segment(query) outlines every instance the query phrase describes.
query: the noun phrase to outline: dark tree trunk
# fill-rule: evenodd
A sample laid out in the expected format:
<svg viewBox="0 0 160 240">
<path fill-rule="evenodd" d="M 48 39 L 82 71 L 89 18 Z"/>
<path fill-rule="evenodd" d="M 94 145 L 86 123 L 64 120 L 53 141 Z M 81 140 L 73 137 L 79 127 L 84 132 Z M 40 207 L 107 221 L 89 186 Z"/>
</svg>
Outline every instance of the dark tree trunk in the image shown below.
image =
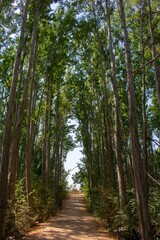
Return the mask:
<svg viewBox="0 0 160 240">
<path fill-rule="evenodd" d="M 150 28 L 151 40 L 151 46 L 152 54 L 152 58 L 155 59 L 153 62 L 154 73 L 155 79 L 156 88 L 158 100 L 159 107 L 160 109 L 160 72 L 157 60 L 156 58 L 155 60 L 156 54 L 155 41 L 154 30 L 152 22 L 152 10 L 150 0 L 148 0 L 149 12 L 149 24 Z"/>
<path fill-rule="evenodd" d="M 32 69 L 35 55 L 36 44 L 37 36 L 38 20 L 39 10 L 38 12 L 39 6 L 39 0 L 37 0 L 37 6 L 35 14 L 33 29 L 32 33 L 32 37 L 30 53 L 28 68 L 27 74 L 25 79 L 24 84 L 23 94 L 22 101 L 19 107 L 16 125 L 15 130 L 13 136 L 11 148 L 10 157 L 10 170 L 9 189 L 9 199 L 10 199 L 14 198 L 15 192 L 15 188 L 17 171 L 17 167 L 19 155 L 19 148 L 21 133 L 21 129 L 23 121 L 24 110 L 26 109 L 27 103 L 28 94 L 28 90 L 31 74 Z"/>
<path fill-rule="evenodd" d="M 34 63 L 33 73 L 33 77 L 31 86 L 30 91 L 30 96 L 28 106 L 28 117 L 27 130 L 26 149 L 25 165 L 26 177 L 26 189 L 28 201 L 28 204 L 32 212 L 34 209 L 34 200 L 32 190 L 31 175 L 32 157 L 34 142 L 34 123 L 32 119 L 32 115 L 34 114 L 35 106 L 35 100 L 34 102 L 35 96 L 35 66 L 36 60 Z"/>
<path fill-rule="evenodd" d="M 3 240 L 4 238 L 4 231 L 5 217 L 7 206 L 8 186 L 7 188 L 8 183 L 9 163 L 9 157 L 11 144 L 12 120 L 13 115 L 15 98 L 18 79 L 21 56 L 22 51 L 24 42 L 24 35 L 26 26 L 27 16 L 28 12 L 29 0 L 27 0 L 25 4 L 22 20 L 21 27 L 21 31 L 17 53 L 14 65 L 13 75 L 12 80 L 12 84 L 9 96 L 6 118 L 6 126 L 4 136 L 3 149 L 1 163 L 0 184 L 0 214 L 0 239 Z"/>
<path fill-rule="evenodd" d="M 145 77 L 145 68 L 143 68 L 142 71 L 142 104 L 143 122 L 143 134 L 142 138 L 143 140 L 143 161 L 144 179 L 144 187 L 146 195 L 146 198 L 148 198 L 148 178 L 147 174 L 148 170 L 147 151 L 147 125 L 146 108 L 146 94 Z M 145 23 L 144 25 L 145 10 L 146 0 L 144 0 L 142 1 L 141 14 L 141 23 L 140 34 L 142 49 L 142 66 L 144 66 L 145 62 L 145 45 L 144 38 L 143 33 L 144 35 L 144 31 Z"/>
</svg>

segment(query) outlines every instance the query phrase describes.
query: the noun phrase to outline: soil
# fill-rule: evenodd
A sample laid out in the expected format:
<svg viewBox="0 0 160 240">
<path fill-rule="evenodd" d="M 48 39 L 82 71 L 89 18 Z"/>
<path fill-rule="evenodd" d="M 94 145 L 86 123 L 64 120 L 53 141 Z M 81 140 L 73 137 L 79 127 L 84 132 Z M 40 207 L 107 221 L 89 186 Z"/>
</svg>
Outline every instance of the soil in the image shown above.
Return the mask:
<svg viewBox="0 0 160 240">
<path fill-rule="evenodd" d="M 91 240 L 91 239 L 104 240 L 113 240 L 118 239 L 111 236 L 104 228 L 100 227 L 99 223 L 94 217 L 90 215 L 86 209 L 83 194 L 74 194 L 76 195 L 71 195 L 68 199 L 64 201 L 63 207 L 56 216 L 51 219 L 47 222 L 40 224 L 26 235 L 22 240 L 82 240 L 86 239 Z"/>
</svg>

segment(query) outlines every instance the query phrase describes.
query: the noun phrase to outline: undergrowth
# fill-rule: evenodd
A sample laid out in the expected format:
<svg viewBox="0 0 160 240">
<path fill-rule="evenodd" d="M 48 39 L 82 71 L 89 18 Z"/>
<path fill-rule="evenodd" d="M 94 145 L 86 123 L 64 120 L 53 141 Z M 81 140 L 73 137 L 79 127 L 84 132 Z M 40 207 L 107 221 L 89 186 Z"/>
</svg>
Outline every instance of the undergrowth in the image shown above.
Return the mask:
<svg viewBox="0 0 160 240">
<path fill-rule="evenodd" d="M 128 240 L 132 240 L 137 239 L 137 235 L 139 231 L 138 213 L 137 207 L 134 190 L 133 189 L 127 190 L 127 199 L 128 197 L 127 205 L 122 209 L 120 208 L 119 199 L 117 193 L 112 189 L 108 189 L 101 187 L 94 188 L 91 193 L 91 199 L 87 193 L 86 201 L 88 208 L 93 214 L 99 218 L 105 223 L 105 227 L 118 235 L 119 239 Z M 160 230 L 160 206 L 159 189 L 150 189 L 149 198 L 149 206 L 152 226 L 153 228 L 153 234 Z"/>
<path fill-rule="evenodd" d="M 32 227 L 39 222 L 43 222 L 44 221 L 51 216 L 53 216 L 56 212 L 54 196 L 51 190 L 52 189 L 44 188 L 40 182 L 41 181 L 35 181 L 33 185 L 33 189 L 34 189 L 32 193 L 34 198 L 34 209 L 31 211 L 30 207 L 29 207 L 26 195 L 25 184 L 24 179 L 20 179 L 22 180 L 19 180 L 16 186 L 16 190 L 14 204 L 10 205 L 10 206 L 7 213 L 6 222 L 6 231 L 7 235 L 17 235 L 17 232 L 24 234 Z M 20 239 L 17 236 L 16 239 Z"/>
</svg>

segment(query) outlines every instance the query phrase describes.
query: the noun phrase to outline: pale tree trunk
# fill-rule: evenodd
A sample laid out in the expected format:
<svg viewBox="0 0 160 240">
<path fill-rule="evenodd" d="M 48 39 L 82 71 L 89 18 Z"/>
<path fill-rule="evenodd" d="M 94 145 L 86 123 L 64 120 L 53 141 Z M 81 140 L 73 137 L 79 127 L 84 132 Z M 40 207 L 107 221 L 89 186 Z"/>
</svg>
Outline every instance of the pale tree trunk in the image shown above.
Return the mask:
<svg viewBox="0 0 160 240">
<path fill-rule="evenodd" d="M 49 174 L 49 170 L 50 154 L 50 134 L 51 128 L 50 130 L 51 126 L 50 122 L 51 116 L 51 78 L 52 77 L 48 76 L 48 84 L 47 89 L 48 87 L 47 92 L 48 92 L 47 95 L 46 116 L 45 125 L 46 123 L 46 153 L 45 170 L 45 177 L 46 187 L 48 183 Z"/>
<path fill-rule="evenodd" d="M 143 161 L 144 179 L 144 187 L 146 194 L 146 198 L 148 198 L 148 180 L 147 173 L 148 169 L 147 154 L 147 125 L 146 108 L 146 94 L 145 77 L 145 68 L 142 68 L 142 103 L 143 127 L 143 137 L 142 135 L 143 141 Z M 144 18 L 145 16 L 145 10 L 146 0 L 144 0 L 142 1 L 141 14 L 141 19 L 140 36 L 142 48 L 142 66 L 144 66 L 145 62 L 145 55 L 144 57 L 145 51 L 145 46 L 143 34 L 145 29 L 144 30 L 145 24 Z"/>
<path fill-rule="evenodd" d="M 110 117 L 108 109 L 109 109 L 108 98 L 107 91 L 107 87 L 105 74 L 105 70 L 103 62 L 102 53 L 102 48 L 99 33 L 97 23 L 95 8 L 94 3 L 93 4 L 93 12 L 96 25 L 96 32 L 98 44 L 98 49 L 99 53 L 100 63 L 101 76 L 103 84 L 104 103 L 105 104 L 104 109 L 104 123 L 106 134 L 106 147 L 108 151 L 109 172 L 110 182 L 111 186 L 115 186 L 115 173 L 114 169 L 113 152 L 112 139 L 110 127 Z"/>
<path fill-rule="evenodd" d="M 83 145 L 85 146 L 84 153 L 85 157 L 86 155 L 86 164 L 87 172 L 88 188 L 88 192 L 89 198 L 91 201 L 91 205 L 92 203 L 93 198 L 92 200 L 93 185 L 93 165 L 92 150 L 91 133 L 91 128 L 90 123 L 87 118 L 87 115 L 82 123 L 82 131 Z"/>
<path fill-rule="evenodd" d="M 156 88 L 158 100 L 159 107 L 160 109 L 160 72 L 157 60 L 156 58 L 155 60 L 156 55 L 155 40 L 154 33 L 154 29 L 152 23 L 152 11 L 151 4 L 150 0 L 148 0 L 149 10 L 149 24 L 150 28 L 151 40 L 151 45 L 152 55 L 152 59 L 155 59 L 153 62 L 154 74 L 155 78 Z"/>
<path fill-rule="evenodd" d="M 56 206 L 57 208 L 61 207 L 60 192 L 60 183 L 61 171 L 60 173 L 61 166 L 60 151 L 60 141 L 59 143 L 60 139 L 59 132 L 56 133 L 56 134 L 55 153 L 55 194 Z"/>
<path fill-rule="evenodd" d="M 10 199 L 14 198 L 15 192 L 15 188 L 17 171 L 17 167 L 19 155 L 19 146 L 20 142 L 21 130 L 23 120 L 24 110 L 26 109 L 28 94 L 28 87 L 29 85 L 32 68 L 35 55 L 36 43 L 37 36 L 38 20 L 39 10 L 38 12 L 39 4 L 39 0 L 37 0 L 37 6 L 35 15 L 33 28 L 31 45 L 29 61 L 27 74 L 24 83 L 23 94 L 22 101 L 19 107 L 16 125 L 15 130 L 13 136 L 11 148 L 10 157 L 10 169 L 9 188 L 9 199 Z"/>
<path fill-rule="evenodd" d="M 140 231 L 142 239 L 143 240 L 149 240 L 153 239 L 152 235 L 148 204 L 147 200 L 145 196 L 145 191 L 143 186 L 144 176 L 143 172 L 141 154 L 139 141 L 138 130 L 137 122 L 136 109 L 135 93 L 133 77 L 132 68 L 131 57 L 131 53 L 128 33 L 127 29 L 126 22 L 124 7 L 123 0 L 118 1 L 119 5 L 120 17 L 123 36 L 124 40 L 125 56 L 127 74 L 128 86 L 128 90 L 129 112 L 129 116 L 130 132 L 131 140 L 132 158 L 133 168 L 135 187 L 136 197 L 138 209 L 139 219 Z"/>
<path fill-rule="evenodd" d="M 28 10 L 29 2 L 31 1 L 27 0 L 26 1 L 22 18 L 21 29 L 20 37 L 18 46 L 17 53 L 15 60 L 13 74 L 12 80 L 12 84 L 9 96 L 7 108 L 6 121 L 6 126 L 4 136 L 3 148 L 2 155 L 1 163 L 0 184 L 0 214 L 0 239 L 2 240 L 4 237 L 4 231 L 5 217 L 7 205 L 8 187 L 7 188 L 8 182 L 9 165 L 9 161 L 11 142 L 12 122 L 13 115 L 14 109 L 14 105 L 16 93 L 17 84 L 18 80 L 19 70 L 21 58 L 21 55 L 24 43 L 24 35 L 26 26 Z"/>
<path fill-rule="evenodd" d="M 51 77 L 49 76 L 47 76 L 46 93 L 46 103 L 45 116 L 44 133 L 43 147 L 42 154 L 42 177 L 43 185 L 46 189 L 47 186 L 49 174 L 49 169 L 50 151 L 50 124 L 51 106 Z"/>
<path fill-rule="evenodd" d="M 108 34 L 109 48 L 111 64 L 111 81 L 113 88 L 114 95 L 115 111 L 115 149 L 117 165 L 117 169 L 118 183 L 119 188 L 120 204 L 122 209 L 126 204 L 126 193 L 125 182 L 123 165 L 122 156 L 121 132 L 120 113 L 119 97 L 117 87 L 116 78 L 116 74 L 115 57 L 113 52 L 112 35 L 111 29 L 110 10 L 110 1 L 108 0 L 106 0 L 106 12 L 108 27 Z"/>
<path fill-rule="evenodd" d="M 25 163 L 26 179 L 26 189 L 28 201 L 28 205 L 29 205 L 31 211 L 35 210 L 34 209 L 34 200 L 32 191 L 31 176 L 32 157 L 34 142 L 34 124 L 32 118 L 33 113 L 34 115 L 35 105 L 35 100 L 34 102 L 35 96 L 35 63 L 34 61 L 33 77 L 30 92 L 30 97 L 28 105 L 28 117 L 27 130 L 26 149 Z"/>
<path fill-rule="evenodd" d="M 86 132 L 87 136 L 87 156 L 86 154 L 87 158 L 87 164 L 88 168 L 87 166 L 88 172 L 88 182 L 90 197 L 92 200 L 92 194 L 94 186 L 93 179 L 93 164 L 92 149 L 92 141 L 91 136 L 92 132 L 91 128 L 91 124 L 87 121 L 87 134 Z"/>
<path fill-rule="evenodd" d="M 57 208 L 61 207 L 60 191 L 60 187 L 61 171 L 61 166 L 60 143 L 60 129 L 61 125 L 60 112 L 60 86 L 58 86 L 57 100 L 56 105 L 56 121 L 55 119 L 56 127 L 55 144 L 55 194 L 56 206 Z"/>
<path fill-rule="evenodd" d="M 98 142 L 98 152 L 99 168 L 99 172 L 101 177 L 100 178 L 102 186 L 105 187 L 107 183 L 106 178 L 106 174 L 107 164 L 105 160 L 105 149 L 104 138 L 103 123 L 103 119 L 101 118 L 101 114 L 102 110 L 100 104 L 101 104 L 100 101 L 98 105 L 97 105 L 97 101 L 93 101 L 92 105 L 96 105 L 98 106 L 98 117 L 97 122 L 93 123 L 93 128 L 95 124 L 95 129 L 98 128 L 98 134 L 96 138 L 95 142 Z M 92 87 L 94 91 L 95 99 L 98 99 L 99 97 L 97 90 L 97 87 L 95 83 L 94 78 L 95 72 L 94 74 L 92 70 L 92 76 L 91 74 L 90 78 L 92 82 Z M 93 144 L 93 148 L 92 159 L 96 154 L 97 148 L 95 148 L 95 144 Z M 94 135 L 94 131 L 93 129 L 93 133 Z"/>
</svg>

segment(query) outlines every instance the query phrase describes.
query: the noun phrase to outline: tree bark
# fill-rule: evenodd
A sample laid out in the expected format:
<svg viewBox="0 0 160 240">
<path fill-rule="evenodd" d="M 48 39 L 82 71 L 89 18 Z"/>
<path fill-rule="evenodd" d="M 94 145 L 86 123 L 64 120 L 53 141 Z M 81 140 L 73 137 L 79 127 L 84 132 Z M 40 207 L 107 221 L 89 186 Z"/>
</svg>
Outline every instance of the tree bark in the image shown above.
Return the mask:
<svg viewBox="0 0 160 240">
<path fill-rule="evenodd" d="M 44 140 L 43 144 L 42 159 L 42 177 L 43 185 L 46 189 L 47 185 L 49 176 L 49 169 L 50 151 L 50 126 L 51 108 L 51 77 L 49 76 L 47 76 L 46 93 L 46 102 L 45 115 L 44 132 Z"/>
<path fill-rule="evenodd" d="M 152 23 L 152 11 L 151 4 L 150 0 L 148 0 L 149 12 L 149 24 L 150 28 L 151 40 L 151 47 L 152 55 L 152 59 L 155 59 L 155 60 L 153 62 L 154 74 L 155 78 L 156 88 L 158 100 L 159 107 L 160 109 L 160 72 L 158 64 L 157 59 L 154 58 L 156 57 L 155 38 L 154 33 L 154 29 Z"/>
<path fill-rule="evenodd" d="M 101 75 L 103 86 L 104 104 L 104 123 L 106 134 L 106 147 L 108 151 L 108 155 L 109 169 L 110 182 L 111 186 L 115 186 L 115 174 L 113 156 L 113 150 L 111 133 L 110 124 L 109 113 L 108 109 L 109 109 L 108 99 L 107 92 L 107 87 L 105 74 L 105 70 L 103 62 L 102 52 L 102 48 L 99 34 L 97 22 L 95 9 L 94 2 L 93 4 L 93 11 L 95 23 L 95 27 L 98 44 L 98 48 L 100 61 L 100 65 Z"/>
<path fill-rule="evenodd" d="M 12 133 L 11 135 L 12 129 L 12 122 L 16 92 L 17 85 L 20 65 L 21 57 L 24 41 L 24 36 L 26 25 L 28 12 L 29 0 L 26 0 L 26 1 L 22 18 L 21 29 L 20 37 L 17 52 L 16 58 L 15 58 L 13 74 L 12 80 L 12 84 L 9 96 L 7 109 L 6 120 L 6 126 L 4 135 L 3 148 L 1 163 L 0 184 L 0 214 L 0 240 L 4 239 L 4 231 L 5 217 L 7 205 L 8 187 L 7 188 L 8 183 L 9 163 L 9 158 L 11 143 Z"/>
<path fill-rule="evenodd" d="M 149 211 L 147 200 L 145 196 L 145 191 L 143 187 L 143 183 L 144 181 L 143 177 L 142 162 L 141 156 L 139 139 L 138 132 L 137 119 L 136 112 L 136 108 L 135 93 L 133 77 L 132 68 L 131 57 L 131 53 L 128 33 L 126 24 L 126 20 L 124 7 L 123 0 L 118 1 L 119 5 L 120 17 L 123 36 L 124 41 L 125 55 L 126 66 L 128 85 L 128 90 L 129 112 L 129 119 L 130 127 L 131 145 L 132 153 L 133 169 L 134 175 L 135 189 L 138 209 L 139 219 L 140 231 L 142 239 L 143 240 L 149 240 L 153 239 L 152 235 Z"/>
<path fill-rule="evenodd" d="M 34 115 L 35 103 L 34 105 L 35 91 L 35 64 L 36 60 L 34 63 L 33 76 L 30 92 L 30 97 L 28 105 L 28 117 L 27 130 L 26 149 L 25 165 L 26 177 L 26 189 L 28 201 L 28 205 L 29 205 L 31 211 L 35 210 L 34 209 L 34 200 L 32 191 L 31 176 L 32 157 L 33 148 L 34 144 L 34 124 L 32 118 L 33 113 Z"/>
<path fill-rule="evenodd" d="M 28 94 L 28 90 L 30 79 L 32 69 L 35 55 L 36 44 L 37 36 L 38 21 L 39 9 L 39 0 L 37 0 L 37 6 L 34 19 L 34 23 L 33 27 L 31 45 L 30 54 L 28 68 L 26 76 L 24 83 L 23 94 L 22 101 L 19 107 L 16 125 L 15 130 L 13 136 L 11 148 L 10 157 L 10 170 L 9 187 L 10 191 L 9 192 L 9 199 L 10 199 L 14 198 L 15 192 L 15 188 L 17 171 L 17 167 L 19 155 L 19 146 L 20 142 L 21 130 L 23 120 L 24 110 L 26 109 Z"/>
<path fill-rule="evenodd" d="M 145 68 L 143 68 L 142 71 L 142 106 L 143 124 L 143 137 L 142 135 L 143 143 L 143 161 L 144 179 L 144 187 L 146 195 L 146 198 L 148 198 L 148 178 L 147 174 L 148 170 L 147 150 L 147 125 L 146 108 L 146 93 L 145 76 Z M 140 36 L 142 48 L 142 66 L 144 66 L 145 62 L 145 55 L 144 57 L 145 51 L 144 38 L 143 36 L 145 24 L 144 26 L 145 9 L 146 1 L 147 0 L 143 0 L 142 2 L 141 13 L 141 19 Z"/>
<path fill-rule="evenodd" d="M 61 207 L 60 189 L 61 170 L 61 164 L 60 143 L 60 127 L 61 122 L 60 115 L 60 87 L 58 83 L 57 103 L 56 101 L 56 121 L 55 119 L 56 124 L 56 128 L 55 143 L 55 194 L 56 206 L 57 208 Z"/>
<path fill-rule="evenodd" d="M 119 188 L 120 204 L 122 209 L 126 204 L 126 195 L 125 180 L 124 176 L 125 176 L 123 167 L 122 154 L 121 134 L 120 112 L 119 98 L 117 87 L 116 78 L 116 74 L 115 57 L 113 51 L 113 46 L 112 41 L 113 43 L 112 36 L 111 28 L 110 11 L 110 1 L 108 0 L 106 0 L 106 11 L 108 27 L 108 32 L 109 48 L 111 64 L 111 81 L 113 89 L 114 94 L 115 112 L 115 148 L 117 165 L 117 169 L 118 183 Z"/>
</svg>

